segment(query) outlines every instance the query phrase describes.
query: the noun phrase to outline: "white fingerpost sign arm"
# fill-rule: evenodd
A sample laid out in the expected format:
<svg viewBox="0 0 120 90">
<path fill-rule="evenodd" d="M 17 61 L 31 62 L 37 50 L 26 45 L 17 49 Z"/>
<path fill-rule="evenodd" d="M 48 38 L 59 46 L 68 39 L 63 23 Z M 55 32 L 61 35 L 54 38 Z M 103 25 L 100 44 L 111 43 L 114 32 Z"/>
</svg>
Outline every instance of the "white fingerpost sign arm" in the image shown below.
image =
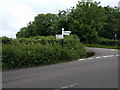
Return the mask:
<svg viewBox="0 0 120 90">
<path fill-rule="evenodd" d="M 63 35 L 61 35 L 57 34 L 56 37 L 56 39 L 63 39 Z"/>
</svg>

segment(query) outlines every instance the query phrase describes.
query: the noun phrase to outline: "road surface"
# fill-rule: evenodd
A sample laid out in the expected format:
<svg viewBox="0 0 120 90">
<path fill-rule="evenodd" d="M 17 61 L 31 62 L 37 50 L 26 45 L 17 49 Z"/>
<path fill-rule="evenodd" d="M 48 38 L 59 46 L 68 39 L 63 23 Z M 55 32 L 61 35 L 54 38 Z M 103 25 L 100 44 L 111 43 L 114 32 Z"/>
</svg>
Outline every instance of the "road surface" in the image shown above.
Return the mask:
<svg viewBox="0 0 120 90">
<path fill-rule="evenodd" d="M 94 51 L 95 53 L 95 55 L 91 57 L 77 60 L 75 61 L 57 64 L 45 66 L 37 67 L 33 68 L 29 68 L 18 70 L 4 71 L 2 75 L 3 75 L 3 88 L 57 88 L 61 89 L 68 88 L 118 88 L 118 59 L 119 55 L 118 54 L 118 50 L 110 49 L 92 48 L 87 48 L 89 47 L 85 48 L 89 51 Z"/>
</svg>

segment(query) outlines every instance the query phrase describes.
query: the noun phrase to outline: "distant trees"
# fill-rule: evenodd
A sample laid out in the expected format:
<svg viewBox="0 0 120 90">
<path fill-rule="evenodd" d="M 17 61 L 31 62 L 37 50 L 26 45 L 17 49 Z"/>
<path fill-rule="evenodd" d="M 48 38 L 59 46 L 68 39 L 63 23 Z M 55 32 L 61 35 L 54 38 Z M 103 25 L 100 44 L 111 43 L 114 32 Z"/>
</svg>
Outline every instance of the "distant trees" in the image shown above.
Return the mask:
<svg viewBox="0 0 120 90">
<path fill-rule="evenodd" d="M 81 2 L 79 0 L 77 5 L 76 3 L 76 7 L 73 7 L 65 11 L 66 10 L 59 11 L 59 13 L 57 14 L 50 14 L 52 13 L 44 14 L 39 14 L 36 16 L 35 17 L 33 22 L 29 22 L 27 26 L 20 29 L 20 31 L 16 34 L 17 38 L 26 37 L 28 38 L 34 36 L 45 36 L 54 35 L 60 33 L 61 33 L 61 28 L 65 28 L 65 30 L 71 30 L 72 32 L 72 34 L 74 34 L 78 35 L 81 41 L 87 43 L 91 43 L 96 42 L 99 37 L 111 39 L 115 39 L 114 34 L 117 34 L 117 39 L 120 39 L 120 36 L 118 35 L 120 32 L 120 12 L 118 12 L 118 7 L 114 8 L 107 6 L 108 7 L 103 7 L 99 5 L 101 3 L 93 2 Z"/>
<path fill-rule="evenodd" d="M 78 35 L 80 37 L 81 41 L 88 42 L 86 43 L 91 43 L 96 41 L 99 35 L 99 32 L 102 28 L 104 24 L 104 19 L 105 21 L 106 17 L 104 9 L 100 6 L 97 5 L 100 3 L 94 2 L 96 3 L 92 3 L 86 2 L 87 3 L 82 2 L 78 2 L 78 5 L 77 3 L 76 8 L 73 8 L 70 14 L 70 15 L 72 19 L 71 25 L 72 27 L 72 31 L 73 33 Z"/>
<path fill-rule="evenodd" d="M 58 17 L 57 16 L 57 15 L 49 13 L 47 14 L 39 14 L 36 16 L 35 17 L 33 22 L 29 22 L 27 26 L 28 27 L 24 27 L 19 30 L 21 31 L 17 33 L 16 36 L 19 38 L 24 37 L 28 38 L 34 36 L 47 36 L 55 34 L 55 31 L 52 26 L 56 21 Z"/>
<path fill-rule="evenodd" d="M 117 9 L 118 8 L 112 8 L 108 6 L 106 7 L 104 7 L 106 16 L 107 16 L 107 20 L 106 18 L 104 22 L 105 22 L 105 26 L 104 24 L 103 28 L 100 33 L 100 37 L 102 37 L 110 39 L 114 39 L 116 37 L 113 35 L 117 34 L 118 37 L 118 32 L 120 29 L 118 28 L 119 24 L 118 22 L 119 20 L 119 14 L 120 14 Z"/>
</svg>

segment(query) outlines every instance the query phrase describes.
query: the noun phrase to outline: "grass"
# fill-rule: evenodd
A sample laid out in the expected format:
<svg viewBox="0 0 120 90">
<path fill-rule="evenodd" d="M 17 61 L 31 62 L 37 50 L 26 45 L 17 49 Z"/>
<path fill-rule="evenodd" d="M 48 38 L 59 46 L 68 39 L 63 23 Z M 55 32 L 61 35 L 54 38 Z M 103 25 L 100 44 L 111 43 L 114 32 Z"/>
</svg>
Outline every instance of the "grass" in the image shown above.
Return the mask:
<svg viewBox="0 0 120 90">
<path fill-rule="evenodd" d="M 118 45 L 114 46 L 103 45 L 97 44 L 85 44 L 85 46 L 90 47 L 95 47 L 102 48 L 115 49 L 120 49 L 120 47 Z"/>
</svg>

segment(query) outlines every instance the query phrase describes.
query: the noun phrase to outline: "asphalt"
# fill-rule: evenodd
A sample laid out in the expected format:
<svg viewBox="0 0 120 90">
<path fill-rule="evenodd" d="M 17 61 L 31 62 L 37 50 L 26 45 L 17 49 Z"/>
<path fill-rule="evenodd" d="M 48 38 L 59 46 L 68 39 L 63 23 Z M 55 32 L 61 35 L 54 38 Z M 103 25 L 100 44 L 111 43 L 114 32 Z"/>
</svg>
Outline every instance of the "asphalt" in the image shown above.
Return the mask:
<svg viewBox="0 0 120 90">
<path fill-rule="evenodd" d="M 6 71 L 2 72 L 2 79 L 3 79 L 2 83 L 3 88 L 57 88 L 61 89 L 68 88 L 118 88 L 118 59 L 119 55 L 118 54 L 118 50 L 110 49 L 92 48 L 86 47 L 87 51 L 94 51 L 95 53 L 95 55 L 91 57 L 77 60 L 75 61 L 57 64 L 56 64 L 45 66 L 30 68 L 22 69 L 18 70 L 14 70 Z"/>
</svg>

